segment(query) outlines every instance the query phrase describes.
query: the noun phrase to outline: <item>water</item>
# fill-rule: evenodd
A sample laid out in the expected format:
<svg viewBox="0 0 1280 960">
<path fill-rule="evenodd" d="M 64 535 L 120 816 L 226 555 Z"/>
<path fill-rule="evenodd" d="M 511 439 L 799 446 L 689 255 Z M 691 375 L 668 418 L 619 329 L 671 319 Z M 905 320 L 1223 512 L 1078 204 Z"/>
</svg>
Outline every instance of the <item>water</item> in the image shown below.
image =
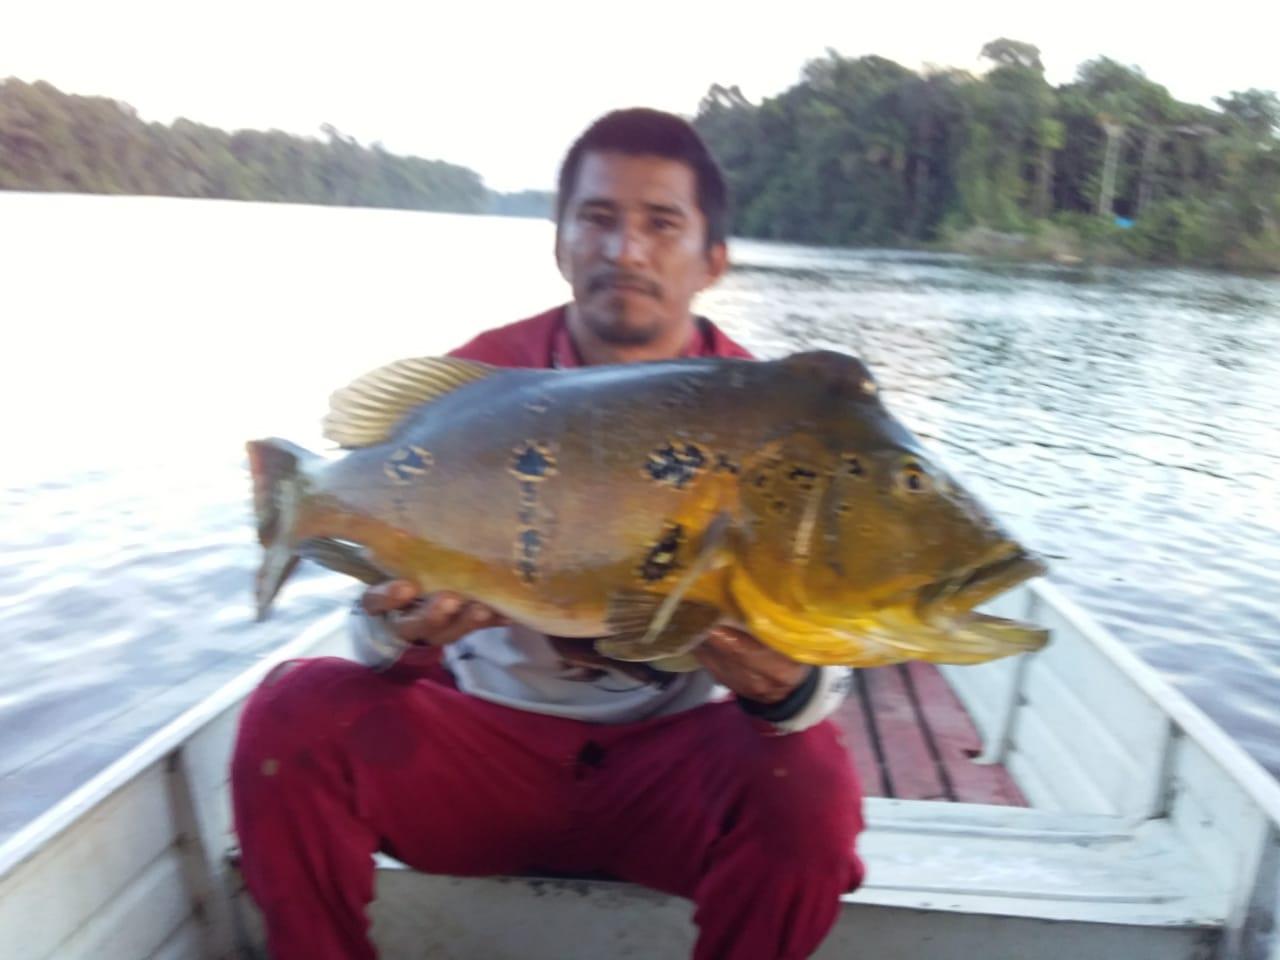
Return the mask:
<svg viewBox="0 0 1280 960">
<path fill-rule="evenodd" d="M 542 221 L 206 201 L 0 194 L 0 308 L 6 335 L 0 366 L 5 451 L 0 474 L 0 840 L 154 730 L 321 614 L 350 602 L 356 591 L 344 577 L 312 571 L 290 583 L 267 625 L 253 624 L 248 589 L 257 556 L 248 516 L 243 440 L 272 433 L 319 445 L 318 420 L 329 391 L 387 359 L 447 350 L 482 329 L 537 312 L 568 297 L 552 261 L 552 226 Z M 1189 695 L 1273 772 L 1280 773 L 1280 288 L 1280 282 L 1195 272 L 992 265 L 963 257 L 821 250 L 743 241 L 732 246 L 737 266 L 699 307 L 762 356 L 822 345 L 860 353 L 878 374 L 891 406 L 966 476 L 1026 541 L 1052 559 L 1054 580 Z"/>
</svg>

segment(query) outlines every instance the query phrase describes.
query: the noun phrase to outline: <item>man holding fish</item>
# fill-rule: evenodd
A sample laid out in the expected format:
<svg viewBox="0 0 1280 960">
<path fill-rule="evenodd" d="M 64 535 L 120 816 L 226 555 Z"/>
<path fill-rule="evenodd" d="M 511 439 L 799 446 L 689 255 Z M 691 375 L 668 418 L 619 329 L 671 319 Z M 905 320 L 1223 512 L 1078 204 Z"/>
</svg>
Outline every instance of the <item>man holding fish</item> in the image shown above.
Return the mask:
<svg viewBox="0 0 1280 960">
<path fill-rule="evenodd" d="M 690 306 L 726 269 L 727 194 L 720 171 L 692 126 L 669 114 L 629 109 L 599 119 L 571 148 L 560 171 L 555 257 L 574 294 L 571 304 L 479 336 L 444 360 L 401 361 L 336 393 L 325 434 L 354 452 L 326 468 L 281 440 L 249 444 L 265 560 L 257 588 L 261 614 L 302 554 L 372 582 L 352 620 L 363 665 L 329 658 L 285 664 L 263 682 L 243 715 L 232 776 L 245 879 L 264 915 L 276 960 L 373 957 L 364 909 L 373 896 L 372 854 L 381 848 L 420 871 L 455 875 L 604 874 L 693 899 L 699 932 L 695 960 L 774 960 L 809 957 L 835 923 L 840 897 L 864 876 L 853 846 L 862 825 L 860 791 L 846 749 L 828 720 L 847 687 L 847 664 L 893 662 L 913 656 L 966 663 L 1042 644 L 1027 628 L 970 612 L 974 604 L 1039 571 L 881 410 L 870 375 L 853 359 L 813 353 L 772 364 L 726 363 L 749 355 Z M 798 399 L 776 401 L 787 422 L 804 423 L 816 405 L 863 412 L 823 435 L 784 436 L 770 425 L 723 427 L 781 384 Z M 852 516 L 884 546 L 911 538 L 908 559 L 846 548 Z M 688 427 L 701 414 L 711 418 L 696 437 Z M 894 506 L 862 516 L 878 496 Z"/>
</svg>

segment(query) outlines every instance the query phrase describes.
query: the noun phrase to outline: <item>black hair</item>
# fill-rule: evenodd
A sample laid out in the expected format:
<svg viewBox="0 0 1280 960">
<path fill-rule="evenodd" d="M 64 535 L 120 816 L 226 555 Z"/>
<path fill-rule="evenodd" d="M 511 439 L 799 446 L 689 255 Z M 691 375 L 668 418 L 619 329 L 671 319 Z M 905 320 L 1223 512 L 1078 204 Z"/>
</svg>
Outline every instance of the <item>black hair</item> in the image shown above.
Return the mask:
<svg viewBox="0 0 1280 960">
<path fill-rule="evenodd" d="M 680 162 L 691 168 L 695 175 L 697 204 L 706 222 L 706 250 L 725 242 L 727 237 L 729 214 L 728 190 L 722 171 L 703 140 L 691 124 L 676 115 L 646 108 L 631 108 L 611 112 L 595 121 L 571 146 L 560 168 L 555 220 L 559 226 L 574 188 L 583 157 L 590 152 L 616 152 L 632 155 L 653 155 Z"/>
</svg>

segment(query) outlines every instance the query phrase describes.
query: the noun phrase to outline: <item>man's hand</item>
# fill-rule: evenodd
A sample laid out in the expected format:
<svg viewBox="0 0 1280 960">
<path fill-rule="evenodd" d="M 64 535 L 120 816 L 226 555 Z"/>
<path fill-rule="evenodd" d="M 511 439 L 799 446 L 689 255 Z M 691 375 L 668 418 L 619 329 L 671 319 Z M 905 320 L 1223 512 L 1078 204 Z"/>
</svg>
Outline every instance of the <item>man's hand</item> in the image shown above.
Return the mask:
<svg viewBox="0 0 1280 960">
<path fill-rule="evenodd" d="M 693 652 L 696 659 L 721 684 L 740 696 L 763 703 L 778 703 L 802 685 L 809 674 L 810 667 L 792 660 L 783 654 L 770 648 L 743 631 L 728 626 L 718 626 L 708 632 L 705 639 Z"/>
<path fill-rule="evenodd" d="M 416 584 L 405 580 L 395 580 L 373 586 L 366 590 L 361 599 L 363 609 L 371 615 L 382 615 L 395 634 L 403 641 L 417 645 L 442 646 L 455 642 L 474 630 L 505 624 L 509 622 L 487 606 L 452 592 L 442 591 L 423 596 Z"/>
</svg>

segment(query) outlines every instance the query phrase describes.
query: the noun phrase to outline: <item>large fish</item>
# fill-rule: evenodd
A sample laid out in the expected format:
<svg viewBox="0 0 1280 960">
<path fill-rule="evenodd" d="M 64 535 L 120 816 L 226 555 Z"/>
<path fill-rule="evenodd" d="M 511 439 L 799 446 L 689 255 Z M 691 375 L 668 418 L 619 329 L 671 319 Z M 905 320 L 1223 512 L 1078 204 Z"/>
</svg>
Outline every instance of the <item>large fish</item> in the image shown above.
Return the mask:
<svg viewBox="0 0 1280 960">
<path fill-rule="evenodd" d="M 706 630 L 718 622 L 734 623 L 798 662 L 868 666 L 913 659 L 970 664 L 1043 646 L 1048 634 L 1032 626 L 976 613 L 974 606 L 1045 570 L 1043 563 L 1015 542 L 977 501 L 931 460 L 917 439 L 885 409 L 865 365 L 837 352 L 809 352 L 770 362 L 707 358 L 565 370 L 504 369 L 452 358 L 412 359 L 389 364 L 334 394 L 324 433 L 350 453 L 331 461 L 277 439 L 249 443 L 259 537 L 266 551 L 256 586 L 260 618 L 301 555 L 373 582 L 391 576 L 413 580 L 425 591 L 455 590 L 550 636 L 592 639 L 603 656 L 678 669 Z"/>
</svg>

